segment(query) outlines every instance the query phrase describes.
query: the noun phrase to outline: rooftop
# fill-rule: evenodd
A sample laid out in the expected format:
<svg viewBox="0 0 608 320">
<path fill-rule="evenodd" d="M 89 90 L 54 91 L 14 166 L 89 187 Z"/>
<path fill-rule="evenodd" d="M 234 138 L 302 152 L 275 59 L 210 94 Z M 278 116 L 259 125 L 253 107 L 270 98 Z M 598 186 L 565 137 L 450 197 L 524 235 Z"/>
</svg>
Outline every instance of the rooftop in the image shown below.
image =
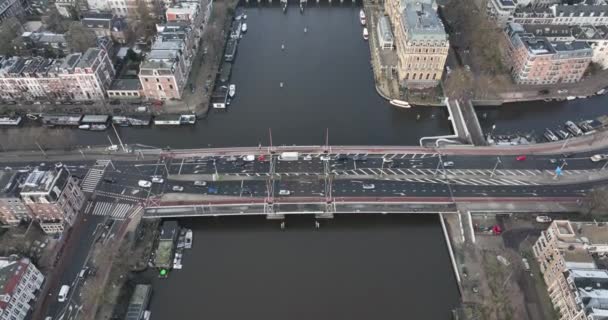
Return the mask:
<svg viewBox="0 0 608 320">
<path fill-rule="evenodd" d="M 420 40 L 443 41 L 447 40 L 447 35 L 444 29 L 444 27 L 435 10 L 434 5 L 422 2 L 408 2 L 402 14 L 402 27 L 408 36 L 408 40 L 412 40 L 415 41 Z"/>
<path fill-rule="evenodd" d="M 608 226 L 604 224 L 586 223 L 577 223 L 573 226 L 578 231 L 580 240 L 581 238 L 584 242 L 585 240 L 590 244 L 608 244 Z"/>
<path fill-rule="evenodd" d="M 124 320 L 140 320 L 144 311 L 147 307 L 152 289 L 152 285 L 147 285 L 139 284 L 135 286 L 135 289 L 131 297 L 126 316 Z"/>
<path fill-rule="evenodd" d="M 6 295 L 10 296 L 15 288 L 19 283 L 26 269 L 30 262 L 28 258 L 24 258 L 17 260 L 11 258 L 3 257 L 0 260 L 0 309 L 4 309 L 7 302 L 3 299 Z"/>
<path fill-rule="evenodd" d="M 382 36 L 384 41 L 393 41 L 393 35 L 389 20 L 387 16 L 381 16 L 378 23 L 378 27 Z"/>
<path fill-rule="evenodd" d="M 523 29 L 528 33 L 541 37 L 550 37 L 548 38 L 557 37 L 567 37 L 572 35 L 571 31 L 570 26 L 564 25 L 556 25 L 550 24 L 552 25 L 542 24 L 527 24 L 523 25 Z"/>
<path fill-rule="evenodd" d="M 42 171 L 36 169 L 29 174 L 25 180 L 23 186 L 21 193 L 22 196 L 41 194 L 50 194 L 52 190 L 55 194 L 57 199 L 63 188 L 67 182 L 69 175 L 66 170 L 62 169 L 57 170 L 53 169 Z"/>
<path fill-rule="evenodd" d="M 82 56 L 79 63 L 78 62 L 78 67 L 83 68 L 87 68 L 92 67 L 94 62 L 103 50 L 96 48 L 89 48 Z"/>
<path fill-rule="evenodd" d="M 117 79 L 112 82 L 112 83 L 109 89 L 107 90 L 125 90 L 129 91 L 140 90 L 142 89 L 141 83 L 139 79 Z"/>
<path fill-rule="evenodd" d="M 20 185 L 25 179 L 25 173 L 22 173 L 14 171 L 0 171 L 0 198 L 7 197 L 18 197 L 20 189 Z"/>
</svg>

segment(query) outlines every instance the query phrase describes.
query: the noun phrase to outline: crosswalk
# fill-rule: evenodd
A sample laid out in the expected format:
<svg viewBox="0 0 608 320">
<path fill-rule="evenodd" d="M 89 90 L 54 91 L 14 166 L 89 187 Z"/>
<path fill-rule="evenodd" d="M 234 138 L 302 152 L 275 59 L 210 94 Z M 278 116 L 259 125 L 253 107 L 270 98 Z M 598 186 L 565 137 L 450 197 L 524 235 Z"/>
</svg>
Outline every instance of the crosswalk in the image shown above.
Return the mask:
<svg viewBox="0 0 608 320">
<path fill-rule="evenodd" d="M 541 184 L 531 181 L 525 181 L 514 179 L 505 179 L 495 178 L 491 179 L 477 178 L 452 178 L 448 179 L 451 184 L 456 185 L 479 186 L 514 186 L 537 185 Z M 445 184 L 446 180 L 441 178 L 389 178 L 384 180 L 399 181 L 419 183 L 426 183 Z"/>
<path fill-rule="evenodd" d="M 95 202 L 89 202 L 85 210 L 85 213 L 100 216 L 109 216 L 114 219 L 122 220 L 135 214 L 139 207 L 141 206 L 130 203 L 116 202 L 99 201 Z"/>
<path fill-rule="evenodd" d="M 97 160 L 95 164 L 87 173 L 82 183 L 81 187 L 84 192 L 88 193 L 92 193 L 96 188 L 99 182 L 103 176 L 106 168 L 111 161 L 112 160 Z"/>
</svg>

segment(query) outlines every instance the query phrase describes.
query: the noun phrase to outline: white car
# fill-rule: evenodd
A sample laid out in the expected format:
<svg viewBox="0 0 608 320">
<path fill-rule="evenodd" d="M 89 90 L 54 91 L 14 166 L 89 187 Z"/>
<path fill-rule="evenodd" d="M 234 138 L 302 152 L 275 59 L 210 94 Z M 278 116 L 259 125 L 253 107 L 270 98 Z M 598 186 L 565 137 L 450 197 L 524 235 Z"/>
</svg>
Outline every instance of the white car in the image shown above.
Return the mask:
<svg viewBox="0 0 608 320">
<path fill-rule="evenodd" d="M 154 183 L 163 183 L 164 181 L 164 179 L 160 176 L 152 176 L 151 180 L 153 184 Z"/>
<path fill-rule="evenodd" d="M 594 162 L 598 162 L 604 160 L 608 160 L 608 154 L 597 154 L 590 157 L 590 160 Z"/>
<path fill-rule="evenodd" d="M 364 190 L 371 190 L 375 189 L 375 185 L 373 184 L 363 184 L 362 186 Z"/>
<path fill-rule="evenodd" d="M 185 189 L 184 188 L 183 186 L 176 185 L 172 187 L 172 191 L 181 192 Z"/>
<path fill-rule="evenodd" d="M 328 155 L 321 155 L 320 158 L 321 161 L 328 161 L 332 158 Z"/>
<path fill-rule="evenodd" d="M 139 180 L 138 182 L 138 186 L 144 188 L 150 188 L 152 184 L 150 181 L 144 180 Z"/>
<path fill-rule="evenodd" d="M 118 145 L 112 145 L 108 147 L 105 149 L 108 151 L 117 151 L 118 149 Z"/>
<path fill-rule="evenodd" d="M 195 181 L 194 184 L 196 186 L 206 186 L 207 184 L 207 182 L 205 181 Z"/>
<path fill-rule="evenodd" d="M 68 285 L 63 285 L 60 290 L 59 294 L 58 295 L 58 301 L 61 302 L 65 302 L 67 298 L 67 296 L 70 290 L 70 286 Z"/>
<path fill-rule="evenodd" d="M 55 164 L 55 168 L 59 169 L 63 167 L 63 164 L 60 162 L 56 163 Z"/>
<path fill-rule="evenodd" d="M 443 167 L 452 167 L 454 166 L 454 162 L 452 161 L 446 161 L 444 162 L 443 163 Z"/>
<path fill-rule="evenodd" d="M 305 155 L 303 158 L 303 160 L 308 161 L 312 160 L 312 156 L 310 155 Z"/>
<path fill-rule="evenodd" d="M 546 216 L 537 216 L 536 219 L 537 222 L 542 223 L 548 223 L 552 221 L 552 219 L 550 217 Z"/>
<path fill-rule="evenodd" d="M 245 155 L 247 156 L 243 156 L 242 160 L 247 162 L 251 162 L 255 161 L 255 156 L 253 155 Z"/>
<path fill-rule="evenodd" d="M 289 196 L 291 193 L 291 191 L 289 190 L 280 190 L 279 193 L 279 195 L 285 196 Z"/>
</svg>

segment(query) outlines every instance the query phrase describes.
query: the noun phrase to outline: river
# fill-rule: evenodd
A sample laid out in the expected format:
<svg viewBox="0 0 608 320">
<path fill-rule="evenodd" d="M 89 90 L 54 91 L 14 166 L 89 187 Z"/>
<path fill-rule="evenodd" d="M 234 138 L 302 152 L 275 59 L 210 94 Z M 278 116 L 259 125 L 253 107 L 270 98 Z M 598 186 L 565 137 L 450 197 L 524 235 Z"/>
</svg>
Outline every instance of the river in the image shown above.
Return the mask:
<svg viewBox="0 0 608 320">
<path fill-rule="evenodd" d="M 152 318 L 156 320 L 233 319 L 299 320 L 372 319 L 450 319 L 450 310 L 458 305 L 458 293 L 442 231 L 436 216 L 377 215 L 373 216 L 337 216 L 334 220 L 322 221 L 320 229 L 315 229 L 313 217 L 307 216 L 289 216 L 286 220 L 286 229 L 280 230 L 278 221 L 269 221 L 261 217 L 217 218 L 186 219 L 179 221 L 181 226 L 194 229 L 193 249 L 184 253 L 182 270 L 173 271 L 167 279 L 153 278 Z"/>
</svg>

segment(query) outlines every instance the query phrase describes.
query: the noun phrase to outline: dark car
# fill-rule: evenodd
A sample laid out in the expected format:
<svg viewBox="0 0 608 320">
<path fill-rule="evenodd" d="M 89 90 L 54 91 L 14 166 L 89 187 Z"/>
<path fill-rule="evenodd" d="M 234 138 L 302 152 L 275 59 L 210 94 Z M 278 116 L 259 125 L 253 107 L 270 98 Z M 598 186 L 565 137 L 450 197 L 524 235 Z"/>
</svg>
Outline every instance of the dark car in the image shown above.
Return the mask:
<svg viewBox="0 0 608 320">
<path fill-rule="evenodd" d="M 95 104 L 94 103 L 94 101 L 88 100 L 84 102 L 84 104 L 89 105 Z"/>
<path fill-rule="evenodd" d="M 543 90 L 539 90 L 538 93 L 542 95 L 545 95 L 550 93 L 551 92 L 547 89 L 541 89 Z"/>
<path fill-rule="evenodd" d="M 116 181 L 116 179 L 111 177 L 105 177 L 107 178 L 103 178 L 103 181 L 107 183 L 115 183 Z"/>
<path fill-rule="evenodd" d="M 367 157 L 362 155 L 363 156 L 357 156 L 359 155 L 353 157 L 354 162 L 355 161 L 358 161 L 363 162 L 367 161 Z"/>
<path fill-rule="evenodd" d="M 111 105 L 116 105 L 120 104 L 120 101 L 118 100 L 112 100 L 108 103 Z"/>
<path fill-rule="evenodd" d="M 348 160 L 348 156 L 347 155 L 343 155 L 341 154 L 337 156 L 336 155 L 336 160 L 339 161 L 346 161 Z"/>
</svg>

